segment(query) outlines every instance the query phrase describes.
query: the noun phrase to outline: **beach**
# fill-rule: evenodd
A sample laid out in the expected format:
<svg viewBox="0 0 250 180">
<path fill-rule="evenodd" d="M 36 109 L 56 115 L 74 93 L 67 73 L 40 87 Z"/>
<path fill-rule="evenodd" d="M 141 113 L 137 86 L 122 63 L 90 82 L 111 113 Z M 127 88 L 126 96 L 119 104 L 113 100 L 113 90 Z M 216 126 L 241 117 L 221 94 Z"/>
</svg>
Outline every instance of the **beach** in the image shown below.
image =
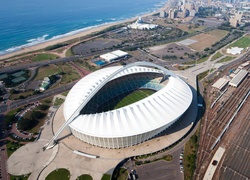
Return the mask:
<svg viewBox="0 0 250 180">
<path fill-rule="evenodd" d="M 23 48 L 17 51 L 2 55 L 0 55 L 0 60 L 2 60 L 25 53 L 29 53 L 30 52 L 35 51 L 46 48 L 46 47 L 61 43 L 74 39 L 81 37 L 97 32 L 101 31 L 109 27 L 120 24 L 132 21 L 134 21 L 139 17 L 135 17 L 125 20 L 102 25 L 88 29 L 78 33 L 71 35 L 62 37 L 57 39 L 49 40 L 45 42 L 32 46 Z M 169 3 L 170 2 L 166 2 L 164 6 L 160 8 L 153 12 L 142 15 L 141 17 L 145 17 L 159 12 L 166 9 L 168 7 Z"/>
</svg>

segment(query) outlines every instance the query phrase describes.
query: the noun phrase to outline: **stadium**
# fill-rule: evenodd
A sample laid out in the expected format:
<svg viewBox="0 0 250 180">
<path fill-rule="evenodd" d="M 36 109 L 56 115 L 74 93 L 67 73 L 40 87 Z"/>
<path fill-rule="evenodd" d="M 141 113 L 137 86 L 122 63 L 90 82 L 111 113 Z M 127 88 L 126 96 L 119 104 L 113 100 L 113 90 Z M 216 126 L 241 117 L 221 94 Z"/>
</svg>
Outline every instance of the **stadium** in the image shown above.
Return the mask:
<svg viewBox="0 0 250 180">
<path fill-rule="evenodd" d="M 77 138 L 87 143 L 100 147 L 113 149 L 116 148 L 123 148 L 139 144 L 153 138 L 160 133 L 173 125 L 188 109 L 192 101 L 192 93 L 190 87 L 179 77 L 170 71 L 162 67 L 152 63 L 146 62 L 138 62 L 124 66 L 116 66 L 104 68 L 96 71 L 84 77 L 72 88 L 68 94 L 63 107 L 65 122 L 57 132 L 48 144 L 48 146 L 55 141 L 58 136 L 65 127 L 69 127 L 73 135 Z"/>
</svg>

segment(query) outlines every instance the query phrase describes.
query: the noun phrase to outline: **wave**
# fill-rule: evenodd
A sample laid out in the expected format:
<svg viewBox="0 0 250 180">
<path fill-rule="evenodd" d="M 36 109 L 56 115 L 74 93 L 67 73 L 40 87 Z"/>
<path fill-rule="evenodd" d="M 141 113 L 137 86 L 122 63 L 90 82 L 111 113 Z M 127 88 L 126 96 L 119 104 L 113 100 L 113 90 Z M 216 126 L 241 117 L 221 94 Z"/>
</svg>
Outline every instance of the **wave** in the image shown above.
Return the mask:
<svg viewBox="0 0 250 180">
<path fill-rule="evenodd" d="M 103 22 L 92 26 L 90 26 L 86 27 L 68 32 L 68 33 L 56 35 L 49 38 L 49 34 L 46 34 L 40 37 L 35 38 L 27 40 L 27 43 L 23 45 L 18 46 L 9 48 L 5 50 L 1 51 L 0 50 L 0 55 L 2 55 L 17 51 L 25 48 L 29 48 L 29 47 L 49 41 L 77 34 L 78 33 L 88 30 L 92 28 L 98 27 L 104 25 L 110 24 L 123 21 L 124 20 L 141 16 L 141 15 L 153 12 L 163 6 L 166 2 L 167 1 L 163 1 L 159 3 L 154 5 L 154 8 L 151 8 L 143 12 L 139 13 L 135 15 L 129 15 L 117 18 L 109 18 L 105 20 L 106 19 L 99 19 L 95 21 L 98 22 Z M 86 24 L 86 22 L 81 23 L 84 24 Z M 108 22 L 105 22 L 106 21 Z"/>
<path fill-rule="evenodd" d="M 27 41 L 27 42 L 32 43 L 33 42 L 37 42 L 44 41 L 46 38 L 47 37 L 50 35 L 46 34 L 41 37 L 36 38 L 28 40 Z"/>
<path fill-rule="evenodd" d="M 47 41 L 46 38 L 47 37 L 50 35 L 46 34 L 40 37 L 35 38 L 27 40 L 28 43 L 22 45 L 9 48 L 3 51 L 0 51 L 0 55 L 2 55 L 13 52 L 26 48 L 42 43 Z"/>
</svg>

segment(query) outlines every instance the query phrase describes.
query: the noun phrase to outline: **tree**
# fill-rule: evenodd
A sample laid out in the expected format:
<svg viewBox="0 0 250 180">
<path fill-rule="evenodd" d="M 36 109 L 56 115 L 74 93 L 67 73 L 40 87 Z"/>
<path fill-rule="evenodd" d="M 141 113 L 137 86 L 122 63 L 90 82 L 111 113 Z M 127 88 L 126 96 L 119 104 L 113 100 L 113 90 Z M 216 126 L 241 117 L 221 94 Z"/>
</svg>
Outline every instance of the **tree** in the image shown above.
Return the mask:
<svg viewBox="0 0 250 180">
<path fill-rule="evenodd" d="M 15 120 L 15 115 L 14 114 L 12 115 L 6 115 L 4 119 L 4 123 L 5 129 L 9 129 L 9 125 L 11 125 L 15 122 L 16 118 Z"/>
<path fill-rule="evenodd" d="M 18 129 L 26 131 L 27 130 L 31 129 L 36 126 L 39 122 L 37 120 L 27 119 L 22 118 L 18 121 L 17 125 Z"/>
<path fill-rule="evenodd" d="M 39 105 L 38 108 L 43 111 L 47 110 L 50 106 L 42 104 L 43 105 Z"/>
<path fill-rule="evenodd" d="M 47 115 L 46 114 L 39 111 L 33 111 L 31 114 L 32 121 L 33 120 L 38 120 L 43 118 Z"/>
</svg>

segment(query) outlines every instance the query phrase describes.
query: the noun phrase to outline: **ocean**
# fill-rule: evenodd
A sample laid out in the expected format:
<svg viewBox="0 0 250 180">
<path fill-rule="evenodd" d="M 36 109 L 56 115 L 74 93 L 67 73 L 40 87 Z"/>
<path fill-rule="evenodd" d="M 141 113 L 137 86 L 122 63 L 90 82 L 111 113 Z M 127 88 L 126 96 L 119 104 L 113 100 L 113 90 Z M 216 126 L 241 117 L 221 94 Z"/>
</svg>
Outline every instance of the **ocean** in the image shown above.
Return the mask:
<svg viewBox="0 0 250 180">
<path fill-rule="evenodd" d="M 49 40 L 71 35 L 83 30 L 104 24 L 120 21 L 133 17 L 136 17 L 146 13 L 152 12 L 161 7 L 166 3 L 166 0 L 109 0 L 93 0 L 89 1 L 85 0 L 41 0 L 37 1 L 31 0 L 1 0 L 0 5 L 0 55 L 19 50 L 23 47 L 27 47 L 44 42 Z"/>
</svg>

